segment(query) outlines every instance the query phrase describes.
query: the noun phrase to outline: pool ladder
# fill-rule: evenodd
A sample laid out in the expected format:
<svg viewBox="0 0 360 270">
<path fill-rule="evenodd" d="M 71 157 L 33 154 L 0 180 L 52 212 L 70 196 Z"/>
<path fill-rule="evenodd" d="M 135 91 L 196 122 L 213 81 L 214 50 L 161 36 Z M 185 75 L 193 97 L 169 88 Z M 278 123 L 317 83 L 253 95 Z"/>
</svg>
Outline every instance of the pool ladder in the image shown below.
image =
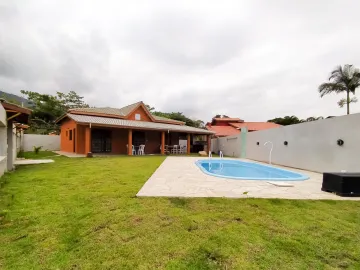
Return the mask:
<svg viewBox="0 0 360 270">
<path fill-rule="evenodd" d="M 212 158 L 212 154 L 213 153 L 209 152 L 209 171 L 213 170 L 212 169 L 212 163 L 210 161 Z M 223 154 L 222 151 L 219 151 L 220 160 L 224 159 L 223 158 Z M 222 171 L 223 169 L 223 164 L 224 163 L 220 162 L 220 166 L 219 171 Z"/>
<path fill-rule="evenodd" d="M 222 160 L 224 156 L 223 155 L 222 151 L 219 151 L 220 160 L 221 158 Z M 212 159 L 212 154 L 210 151 L 208 157 L 210 159 Z"/>
</svg>

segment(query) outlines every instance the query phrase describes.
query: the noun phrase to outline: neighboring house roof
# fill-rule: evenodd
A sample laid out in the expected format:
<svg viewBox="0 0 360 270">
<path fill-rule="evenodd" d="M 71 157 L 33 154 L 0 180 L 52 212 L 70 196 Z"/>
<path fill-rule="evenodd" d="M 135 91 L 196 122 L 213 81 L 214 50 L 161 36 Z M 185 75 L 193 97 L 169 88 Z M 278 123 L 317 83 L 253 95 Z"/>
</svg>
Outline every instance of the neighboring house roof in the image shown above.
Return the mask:
<svg viewBox="0 0 360 270">
<path fill-rule="evenodd" d="M 240 133 L 241 128 L 245 127 L 250 131 L 255 131 L 279 127 L 282 126 L 275 123 L 267 122 L 246 122 L 243 120 L 239 118 L 229 118 L 223 117 L 221 118 L 214 118 L 212 119 L 212 123 L 207 123 L 205 127 L 209 130 L 216 132 L 215 136 L 221 137 L 235 135 L 239 133 Z"/>
<path fill-rule="evenodd" d="M 281 125 L 275 123 L 269 122 L 245 122 L 241 123 L 230 123 L 228 124 L 238 129 L 245 127 L 250 131 L 255 131 L 267 129 L 281 127 Z"/>
<path fill-rule="evenodd" d="M 231 126 L 206 126 L 206 130 L 207 128 L 210 132 L 211 131 L 215 132 L 215 135 L 221 137 L 235 135 L 240 133 L 240 130 L 237 129 Z"/>
<path fill-rule="evenodd" d="M 141 106 L 143 107 L 146 112 L 149 116 L 151 118 L 155 121 L 170 123 L 172 123 L 182 125 L 184 124 L 184 122 L 171 119 L 154 115 L 149 112 L 144 103 L 140 101 L 140 102 L 135 103 L 121 108 L 101 107 L 103 108 L 75 108 L 71 109 L 68 111 L 69 113 L 78 114 L 98 116 L 108 117 L 124 118 L 127 116 L 136 109 Z"/>
<path fill-rule="evenodd" d="M 83 124 L 91 124 L 99 126 L 117 126 L 127 128 L 141 129 L 169 131 L 174 131 L 187 133 L 204 134 L 208 134 L 210 135 L 215 133 L 205 129 L 201 129 L 187 126 L 183 125 L 177 125 L 161 123 L 141 121 L 120 119 L 118 118 L 114 118 L 94 116 L 77 114 L 68 113 L 66 116 L 77 122 Z"/>
<path fill-rule="evenodd" d="M 245 121 L 239 118 L 230 118 L 222 117 L 220 118 L 214 118 L 211 120 L 215 121 L 213 120 L 217 121 L 232 122 L 243 122 Z"/>
</svg>

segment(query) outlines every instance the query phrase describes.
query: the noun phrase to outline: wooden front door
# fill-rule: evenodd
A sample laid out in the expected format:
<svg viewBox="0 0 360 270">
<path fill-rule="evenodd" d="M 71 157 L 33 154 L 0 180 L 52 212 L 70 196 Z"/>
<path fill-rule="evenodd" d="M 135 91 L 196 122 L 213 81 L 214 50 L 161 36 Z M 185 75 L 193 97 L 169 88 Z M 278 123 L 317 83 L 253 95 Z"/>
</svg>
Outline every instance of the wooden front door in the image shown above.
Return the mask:
<svg viewBox="0 0 360 270">
<path fill-rule="evenodd" d="M 92 129 L 91 140 L 91 146 L 92 150 L 90 150 L 94 153 L 108 153 L 112 151 L 111 142 L 111 130 Z"/>
</svg>

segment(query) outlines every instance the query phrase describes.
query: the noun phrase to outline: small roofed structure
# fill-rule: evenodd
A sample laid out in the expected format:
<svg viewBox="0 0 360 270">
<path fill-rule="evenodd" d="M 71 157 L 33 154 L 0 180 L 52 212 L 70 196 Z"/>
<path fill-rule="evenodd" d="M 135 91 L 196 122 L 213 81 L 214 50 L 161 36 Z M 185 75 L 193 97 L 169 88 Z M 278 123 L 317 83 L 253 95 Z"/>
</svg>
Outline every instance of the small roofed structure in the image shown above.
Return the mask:
<svg viewBox="0 0 360 270">
<path fill-rule="evenodd" d="M 17 154 L 16 139 L 17 135 L 22 133 L 24 129 L 28 128 L 29 117 L 31 113 L 30 109 L 8 102 L 4 99 L 0 99 L 0 160 L 0 176 L 6 171 L 10 171 L 14 169 L 14 162 Z"/>
</svg>

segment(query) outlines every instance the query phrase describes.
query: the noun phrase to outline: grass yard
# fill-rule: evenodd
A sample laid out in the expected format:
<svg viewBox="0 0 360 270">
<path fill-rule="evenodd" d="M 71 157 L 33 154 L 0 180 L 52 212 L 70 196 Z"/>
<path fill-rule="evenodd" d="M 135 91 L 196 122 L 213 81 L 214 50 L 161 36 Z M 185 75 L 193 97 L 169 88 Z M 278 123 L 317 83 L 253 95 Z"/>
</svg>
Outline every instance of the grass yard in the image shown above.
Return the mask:
<svg viewBox="0 0 360 270">
<path fill-rule="evenodd" d="M 72 158 L 54 157 L 55 163 L 19 167 L 16 172 L 8 173 L 0 179 L 0 269 L 7 269 L 360 269 L 360 202 L 350 201 L 308 201 L 265 199 L 222 199 L 206 198 L 192 199 L 170 198 L 138 198 L 134 196 L 165 157 L 146 157 Z"/>
</svg>

